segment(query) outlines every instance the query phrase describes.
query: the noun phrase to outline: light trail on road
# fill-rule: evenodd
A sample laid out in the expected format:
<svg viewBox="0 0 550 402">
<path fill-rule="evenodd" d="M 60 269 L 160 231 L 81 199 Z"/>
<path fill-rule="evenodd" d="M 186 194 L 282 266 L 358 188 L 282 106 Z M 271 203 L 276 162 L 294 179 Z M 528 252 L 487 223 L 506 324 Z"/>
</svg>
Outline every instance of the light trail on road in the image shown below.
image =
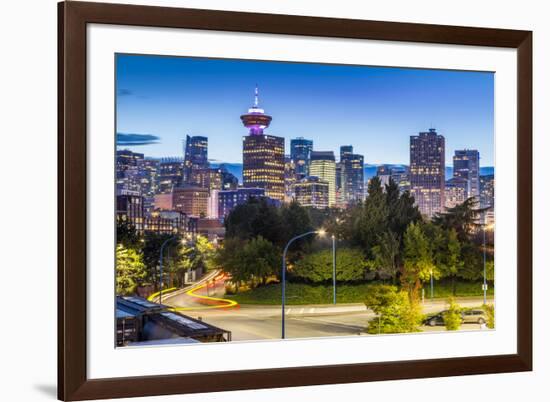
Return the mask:
<svg viewBox="0 0 550 402">
<path fill-rule="evenodd" d="M 171 307 L 170 310 L 173 311 L 187 311 L 196 310 L 217 309 L 228 308 L 237 306 L 238 302 L 229 299 L 219 298 L 208 296 L 201 295 L 193 293 L 207 286 L 207 283 L 205 283 L 189 290 L 185 294 L 191 297 L 209 301 L 213 301 L 217 303 L 224 303 L 206 306 L 194 307 Z"/>
</svg>

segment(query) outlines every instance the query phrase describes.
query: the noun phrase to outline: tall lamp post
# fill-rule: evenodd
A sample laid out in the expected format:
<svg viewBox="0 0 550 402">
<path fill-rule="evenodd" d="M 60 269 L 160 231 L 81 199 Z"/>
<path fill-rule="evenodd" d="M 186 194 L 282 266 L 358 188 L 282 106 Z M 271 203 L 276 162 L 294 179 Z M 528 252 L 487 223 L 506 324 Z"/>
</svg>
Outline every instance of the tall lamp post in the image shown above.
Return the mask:
<svg viewBox="0 0 550 402">
<path fill-rule="evenodd" d="M 289 247 L 294 241 L 309 235 L 316 234 L 323 236 L 326 232 L 323 230 L 318 230 L 314 231 L 310 231 L 294 237 L 288 241 L 285 247 L 283 252 L 282 265 L 282 273 L 281 277 L 282 287 L 282 339 L 285 339 L 285 308 L 286 286 L 286 255 Z"/>
<path fill-rule="evenodd" d="M 430 270 L 430 298 L 433 299 L 433 289 L 434 291 L 433 284 L 434 286 L 433 279 L 433 272 L 434 271 Z"/>
<path fill-rule="evenodd" d="M 162 300 L 163 280 L 163 254 L 165 246 L 171 241 L 178 238 L 178 236 L 172 236 L 163 242 L 160 249 L 160 257 L 159 261 L 160 271 L 160 276 L 159 297 L 159 304 L 162 304 Z"/>
<path fill-rule="evenodd" d="M 332 236 L 332 241 L 333 261 L 333 304 L 336 304 L 336 241 L 334 233 Z"/>
</svg>

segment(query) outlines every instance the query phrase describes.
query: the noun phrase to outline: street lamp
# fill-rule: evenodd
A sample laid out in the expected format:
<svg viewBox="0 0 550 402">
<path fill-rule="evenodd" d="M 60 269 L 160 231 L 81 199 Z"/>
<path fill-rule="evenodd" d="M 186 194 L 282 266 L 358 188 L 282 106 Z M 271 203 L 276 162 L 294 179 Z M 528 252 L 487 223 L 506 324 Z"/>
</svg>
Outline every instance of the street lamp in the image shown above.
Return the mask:
<svg viewBox="0 0 550 402">
<path fill-rule="evenodd" d="M 178 238 L 178 236 L 177 235 L 169 238 L 162 243 L 160 250 L 160 257 L 159 261 L 160 271 L 160 276 L 159 297 L 159 304 L 162 304 L 162 300 L 163 280 L 163 252 L 166 245 L 171 241 Z"/>
<path fill-rule="evenodd" d="M 430 270 L 430 298 L 433 299 L 433 272 L 434 271 Z"/>
<path fill-rule="evenodd" d="M 334 233 L 331 237 L 332 237 L 332 241 L 333 261 L 333 304 L 336 304 L 336 241 Z"/>
<path fill-rule="evenodd" d="M 289 240 L 285 247 L 283 252 L 282 263 L 282 273 L 281 277 L 282 287 L 282 339 L 285 339 L 285 308 L 286 286 L 286 255 L 289 247 L 294 241 L 309 235 L 313 234 L 317 234 L 320 236 L 324 236 L 326 232 L 323 228 L 319 230 L 306 232 L 300 235 L 296 236 Z"/>
</svg>

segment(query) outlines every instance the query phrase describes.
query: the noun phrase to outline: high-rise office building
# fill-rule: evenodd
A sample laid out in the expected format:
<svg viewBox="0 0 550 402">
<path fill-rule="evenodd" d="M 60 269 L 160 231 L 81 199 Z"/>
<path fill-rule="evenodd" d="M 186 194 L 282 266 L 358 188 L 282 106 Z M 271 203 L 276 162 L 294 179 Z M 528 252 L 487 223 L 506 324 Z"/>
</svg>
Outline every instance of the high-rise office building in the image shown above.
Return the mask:
<svg viewBox="0 0 550 402">
<path fill-rule="evenodd" d="M 265 190 L 265 195 L 277 200 L 283 201 L 285 196 L 285 181 L 284 138 L 270 135 L 264 134 L 264 129 L 268 127 L 273 117 L 266 114 L 264 110 L 259 107 L 258 94 L 258 90 L 256 87 L 254 105 L 248 109 L 248 112 L 240 117 L 245 127 L 249 128 L 249 135 L 243 138 L 243 182 L 245 187 L 252 188 L 261 188 Z"/>
<path fill-rule="evenodd" d="M 463 203 L 467 198 L 468 184 L 467 180 L 461 177 L 454 177 L 446 181 L 445 192 L 445 208 L 452 208 L 458 205 Z"/>
<path fill-rule="evenodd" d="M 329 183 L 315 176 L 309 176 L 295 183 L 294 186 L 295 200 L 301 205 L 305 207 L 311 207 L 319 209 L 326 209 L 329 205 Z"/>
<path fill-rule="evenodd" d="M 350 145 L 340 147 L 341 184 L 343 199 L 346 204 L 362 201 L 364 197 L 364 159 L 363 155 L 355 154 L 353 152 L 353 147 Z"/>
<path fill-rule="evenodd" d="M 177 187 L 182 185 L 183 181 L 183 161 L 181 157 L 167 157 L 160 160 L 159 168 L 158 183 L 157 193 L 171 193 L 173 189 Z"/>
<path fill-rule="evenodd" d="M 328 183 L 329 196 L 328 203 L 329 207 L 336 206 L 336 165 L 334 153 L 333 151 L 312 151 L 310 157 L 310 176 L 314 176 Z"/>
<path fill-rule="evenodd" d="M 188 185 L 201 187 L 202 188 L 206 188 L 210 190 L 220 190 L 222 187 L 222 174 L 221 169 L 217 168 L 202 168 L 198 169 L 194 169 L 191 174 L 191 181 Z"/>
<path fill-rule="evenodd" d="M 197 217 L 204 216 L 208 213 L 209 190 L 205 188 L 187 186 L 187 187 L 175 187 L 172 192 L 155 195 L 155 208 L 159 210 L 167 211 L 179 211 L 189 216 L 193 216 Z"/>
<path fill-rule="evenodd" d="M 480 175 L 480 206 L 483 208 L 494 207 L 494 174 L 489 175 Z"/>
<path fill-rule="evenodd" d="M 296 166 L 294 162 L 290 156 L 285 156 L 285 202 L 291 202 L 294 197 L 294 190 L 293 185 L 297 182 Z"/>
<path fill-rule="evenodd" d="M 131 151 L 126 149 L 127 150 L 116 150 L 116 191 L 134 191 L 141 192 L 138 163 L 144 159 L 144 154 Z"/>
<path fill-rule="evenodd" d="M 479 152 L 476 150 L 463 149 L 465 150 L 456 150 L 453 159 L 453 177 L 459 177 L 466 180 L 468 185 L 467 192 L 467 197 L 479 197 L 480 193 L 480 188 L 479 177 L 480 173 L 479 160 Z"/>
<path fill-rule="evenodd" d="M 118 222 L 127 222 L 129 225 L 133 226 L 138 233 L 143 233 L 144 227 L 143 225 L 144 221 L 144 215 L 143 198 L 139 193 L 139 192 L 127 190 L 118 190 L 116 198 L 116 214 Z"/>
<path fill-rule="evenodd" d="M 383 188 L 392 180 L 396 183 L 399 189 L 400 193 L 402 193 L 406 191 L 410 191 L 409 168 L 406 166 L 400 165 L 396 165 L 385 164 L 377 166 L 377 170 L 376 175 L 380 180 Z"/>
<path fill-rule="evenodd" d="M 240 188 L 233 190 L 226 190 L 218 192 L 218 218 L 224 218 L 237 206 L 245 203 L 251 198 L 257 198 L 265 196 L 265 190 L 260 188 Z"/>
<path fill-rule="evenodd" d="M 421 132 L 410 137 L 410 173 L 411 191 L 413 195 L 421 213 L 427 217 L 431 217 L 435 214 L 442 211 L 445 204 L 445 138 L 437 133 L 434 128 L 430 128 L 428 132 Z"/>
<path fill-rule="evenodd" d="M 228 171 L 227 167 L 224 164 L 220 165 L 219 170 L 221 174 L 221 178 L 222 190 L 234 190 L 238 188 L 238 184 L 239 184 L 238 178 Z"/>
<path fill-rule="evenodd" d="M 208 138 L 203 136 L 191 136 L 187 135 L 186 137 L 184 151 L 183 174 L 183 182 L 186 184 L 198 184 L 193 181 L 194 179 L 193 172 L 196 170 L 205 169 L 209 167 L 208 156 Z"/>
<path fill-rule="evenodd" d="M 297 178 L 299 179 L 303 178 L 309 174 L 309 169 L 310 155 L 313 148 L 313 141 L 301 137 L 290 140 L 290 157 L 294 163 L 296 171 Z"/>
</svg>

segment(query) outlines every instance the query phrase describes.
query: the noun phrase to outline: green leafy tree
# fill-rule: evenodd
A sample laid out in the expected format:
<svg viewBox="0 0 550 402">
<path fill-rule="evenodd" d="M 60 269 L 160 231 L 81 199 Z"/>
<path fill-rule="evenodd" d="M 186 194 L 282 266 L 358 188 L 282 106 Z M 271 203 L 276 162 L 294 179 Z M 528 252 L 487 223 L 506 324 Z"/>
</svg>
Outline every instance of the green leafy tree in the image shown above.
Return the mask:
<svg viewBox="0 0 550 402">
<path fill-rule="evenodd" d="M 386 203 L 389 211 L 388 218 L 388 226 L 391 231 L 401 236 L 405 231 L 409 224 L 419 222 L 422 220 L 421 214 L 417 206 L 415 204 L 414 197 L 412 197 L 408 191 L 400 195 L 399 187 L 391 177 L 386 187 Z"/>
<path fill-rule="evenodd" d="M 371 251 L 372 247 L 376 245 L 378 235 L 387 229 L 389 211 L 386 202 L 386 197 L 383 191 L 379 177 L 374 177 L 370 180 L 367 191 L 368 196 L 364 203 L 358 208 L 352 223 L 351 229 L 352 231 L 351 237 L 354 243 L 364 249 L 368 257 L 372 259 Z"/>
<path fill-rule="evenodd" d="M 488 328 L 493 329 L 495 328 L 495 309 L 493 304 L 488 304 L 483 306 L 483 308 L 486 314 L 487 318 L 487 323 L 486 323 Z"/>
<path fill-rule="evenodd" d="M 155 288 L 158 289 L 159 281 L 159 272 L 160 250 L 162 245 L 166 240 L 171 238 L 174 235 L 166 234 L 159 234 L 155 232 L 145 232 L 144 241 L 142 249 L 143 259 L 146 269 L 146 281 L 154 284 Z M 174 244 L 168 244 L 164 251 L 164 264 L 170 264 L 170 259 L 174 259 L 174 246 L 177 246 L 178 241 L 174 239 Z"/>
<path fill-rule="evenodd" d="M 257 282 L 264 284 L 267 278 L 279 272 L 281 263 L 279 250 L 272 243 L 260 236 L 247 241 L 236 238 L 228 239 L 224 242 L 223 248 L 218 249 L 217 255 L 215 261 L 218 266 L 231 275 L 232 281 L 236 283 L 238 288 L 241 283 L 255 284 Z"/>
<path fill-rule="evenodd" d="M 244 266 L 244 270 L 249 273 L 251 279 L 259 279 L 261 284 L 265 284 L 268 277 L 273 275 L 279 271 L 280 262 L 280 255 L 277 248 L 272 243 L 260 236 L 259 236 L 246 243 L 242 251 L 241 260 L 241 264 Z"/>
<path fill-rule="evenodd" d="M 470 281 L 476 281 L 481 279 L 483 275 L 483 256 L 482 252 L 478 246 L 471 241 L 465 240 L 467 241 L 462 242 L 461 253 L 463 263 L 462 267 L 457 274 L 457 277 Z"/>
<path fill-rule="evenodd" d="M 231 238 L 236 237 L 245 240 L 249 240 L 255 237 L 260 236 L 277 245 L 281 245 L 285 239 L 285 230 L 279 209 L 270 203 L 264 198 L 251 197 L 247 202 L 234 208 L 225 220 L 226 234 L 226 238 Z"/>
<path fill-rule="evenodd" d="M 459 305 L 455 302 L 453 298 L 448 299 L 449 308 L 443 314 L 443 318 L 445 326 L 447 330 L 459 330 L 462 323 L 462 311 Z"/>
<path fill-rule="evenodd" d="M 130 224 L 127 220 L 121 219 L 117 219 L 117 228 L 116 239 L 117 243 L 122 244 L 124 247 L 138 249 L 141 245 L 141 239 L 136 230 L 134 226 Z"/>
<path fill-rule="evenodd" d="M 323 250 L 310 254 L 299 260 L 296 263 L 292 268 L 292 275 L 310 282 L 316 283 L 327 282 L 333 279 L 333 257 L 332 250 Z M 367 263 L 364 255 L 360 249 L 354 248 L 339 248 L 336 253 L 336 280 L 345 282 L 358 281 L 364 279 Z"/>
<path fill-rule="evenodd" d="M 365 305 L 374 312 L 377 316 L 368 322 L 367 332 L 372 334 L 381 333 L 399 333 L 414 332 L 418 331 L 421 323 L 422 315 L 418 304 L 411 302 L 406 292 L 398 290 L 397 286 L 389 285 L 374 285 L 369 287 L 365 297 Z"/>
<path fill-rule="evenodd" d="M 410 223 L 406 231 L 404 237 L 404 262 L 401 277 L 401 281 L 404 289 L 407 290 L 412 301 L 418 300 L 418 294 L 423 282 L 428 281 L 433 274 L 434 279 L 439 279 L 439 271 L 433 262 L 433 258 L 429 241 L 423 231 L 420 223 Z"/>
<path fill-rule="evenodd" d="M 474 197 L 470 197 L 462 203 L 451 208 L 447 208 L 445 212 L 439 213 L 434 216 L 433 222 L 448 230 L 453 229 L 455 230 L 460 241 L 467 241 L 477 227 L 477 223 L 480 216 L 481 210 L 476 209 L 478 202 Z"/>
<path fill-rule="evenodd" d="M 134 249 L 124 247 L 122 244 L 118 244 L 116 248 L 116 291 L 117 295 L 129 295 L 134 293 L 138 285 L 141 284 L 145 277 L 146 277 L 145 266 L 142 261 L 141 255 Z"/>
<path fill-rule="evenodd" d="M 400 242 L 396 233 L 389 231 L 382 232 L 378 237 L 377 244 L 372 248 L 372 252 L 374 259 L 371 265 L 381 279 L 395 278 L 397 274 L 399 266 L 398 265 L 398 259 L 400 251 Z"/>
<path fill-rule="evenodd" d="M 454 297 L 456 294 L 456 278 L 462 270 L 464 265 L 461 252 L 462 246 L 459 240 L 455 229 L 451 229 L 445 232 L 438 226 L 432 225 L 440 235 L 435 239 L 431 239 L 434 257 L 434 261 L 439 271 L 441 278 L 451 278 L 452 293 Z"/>
<path fill-rule="evenodd" d="M 308 210 L 300 205 L 297 201 L 293 200 L 292 202 L 286 205 L 281 208 L 281 217 L 284 230 L 284 239 L 287 241 L 296 236 L 309 231 L 313 230 L 311 219 Z M 303 251 L 306 246 L 312 241 L 313 237 L 310 236 L 299 239 L 292 244 L 290 250 L 298 250 Z"/>
</svg>

